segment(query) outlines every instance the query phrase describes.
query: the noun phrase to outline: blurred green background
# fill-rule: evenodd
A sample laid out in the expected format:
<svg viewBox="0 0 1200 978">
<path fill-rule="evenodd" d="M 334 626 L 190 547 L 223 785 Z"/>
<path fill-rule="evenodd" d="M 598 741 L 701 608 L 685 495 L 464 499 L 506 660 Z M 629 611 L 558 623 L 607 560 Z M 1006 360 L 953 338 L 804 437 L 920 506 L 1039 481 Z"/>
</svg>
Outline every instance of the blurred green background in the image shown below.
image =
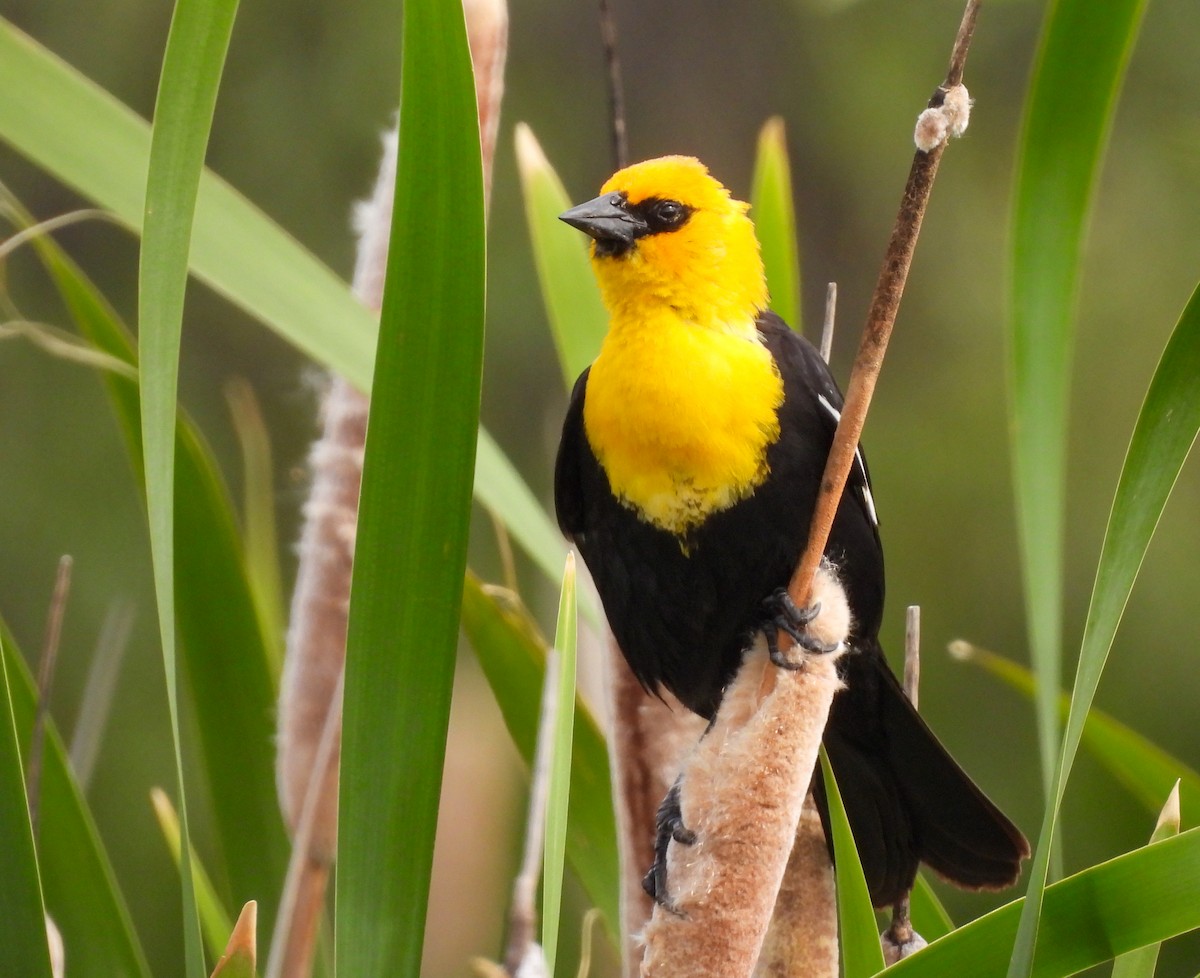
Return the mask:
<svg viewBox="0 0 1200 978">
<path fill-rule="evenodd" d="M 899 651 L 904 604 L 923 605 L 923 710 L 950 748 L 1029 833 L 1040 823 L 1041 802 L 1031 706 L 942 651 L 959 636 L 1024 660 L 1026 655 L 1006 431 L 1004 324 L 1007 221 L 1020 108 L 1045 5 L 1014 1 L 985 4 L 965 78 L 977 105 L 969 133 L 947 153 L 866 435 L 888 556 L 890 603 L 884 642 Z M 801 232 L 806 317 L 817 323 L 827 280 L 839 282 L 840 326 L 833 367 L 844 380 L 912 153 L 911 122 L 944 72 L 961 0 L 788 0 L 744 6 L 704 0 L 616 1 L 633 158 L 694 153 L 739 196 L 747 197 L 757 131 L 770 114 L 786 118 Z M 57 557 L 70 552 L 77 561 L 52 709 L 64 731 L 72 730 L 95 636 L 114 603 L 133 600 L 137 620 L 90 796 L 157 975 L 178 973 L 178 887 L 147 802 L 151 785 L 171 783 L 170 750 L 142 507 L 98 380 L 89 371 L 12 340 L 0 344 L 0 610 L 28 652 L 39 645 Z M 1080 303 L 1069 480 L 1066 650 L 1076 649 L 1109 504 L 1138 405 L 1162 347 L 1200 272 L 1200 7 L 1189 0 L 1152 2 L 1131 66 L 1092 225 Z M 398 92 L 399 4 L 246 1 L 239 14 L 208 158 L 209 165 L 346 277 L 354 260 L 349 207 L 368 192 Z M 596 4 L 513 0 L 507 77 L 490 220 L 489 319 L 483 397 L 484 422 L 544 498 L 565 400 L 530 257 L 511 145 L 514 122 L 530 123 L 575 200 L 589 198 L 612 169 Z M 468 954 L 498 954 L 509 877 L 515 868 L 525 781 L 468 652 L 463 654 L 457 690 L 424 974 L 464 975 Z M 1195 594 L 1200 543 L 1200 472 L 1187 466 L 1142 571 L 1099 694 L 1099 705 L 1196 767 L 1200 762 Z M 241 480 L 223 389 L 234 376 L 248 379 L 261 399 L 275 448 L 282 560 L 289 581 L 321 376 L 275 336 L 197 285 L 188 294 L 180 396 L 212 442 L 235 491 Z M 143 0 L 0 0 L 0 13 L 146 116 L 152 106 L 171 5 Z M 1064 854 L 1069 871 L 1144 843 L 1153 821 L 1085 756 L 1067 794 Z M 110 224 L 87 222 L 58 236 L 132 322 L 137 242 Z M 82 205 L 72 194 L 0 145 L 0 178 L 41 219 Z M 66 324 L 31 256 L 19 251 L 0 272 L 26 318 Z M 501 574 L 489 522 L 478 518 L 472 566 L 492 580 Z M 1200 942 L 1168 944 L 1159 974 L 1193 976 Z M 525 566 L 521 582 L 548 629 L 553 616 L 544 582 Z M 996 898 L 945 893 L 953 913 L 975 916 Z M 203 793 L 194 792 L 199 843 L 204 848 Z"/>
</svg>

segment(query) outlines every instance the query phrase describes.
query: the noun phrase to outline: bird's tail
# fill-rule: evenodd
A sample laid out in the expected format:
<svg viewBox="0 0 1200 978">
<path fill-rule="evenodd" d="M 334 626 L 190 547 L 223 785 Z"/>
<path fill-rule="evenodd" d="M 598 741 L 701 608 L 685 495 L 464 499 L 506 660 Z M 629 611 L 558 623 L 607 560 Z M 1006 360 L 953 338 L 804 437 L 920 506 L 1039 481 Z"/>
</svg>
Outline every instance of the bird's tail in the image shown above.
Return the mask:
<svg viewBox="0 0 1200 978">
<path fill-rule="evenodd" d="M 1012 822 L 987 798 L 949 754 L 909 702 L 877 643 L 844 655 L 838 666 L 847 685 L 834 701 L 824 741 L 841 792 L 874 906 L 894 904 L 911 888 L 920 861 L 954 884 L 971 889 L 1001 889 L 1016 882 L 1022 860 L 1030 855 L 1028 842 Z M 820 777 L 814 786 L 821 817 L 829 838 L 828 810 Z"/>
</svg>

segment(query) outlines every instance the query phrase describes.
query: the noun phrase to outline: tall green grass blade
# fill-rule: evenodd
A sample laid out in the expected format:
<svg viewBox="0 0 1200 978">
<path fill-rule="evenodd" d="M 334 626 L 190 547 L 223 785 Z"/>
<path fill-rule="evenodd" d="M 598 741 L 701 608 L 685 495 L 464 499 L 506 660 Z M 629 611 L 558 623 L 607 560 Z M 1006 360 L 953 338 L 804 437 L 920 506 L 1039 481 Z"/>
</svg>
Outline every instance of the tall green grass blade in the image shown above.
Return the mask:
<svg viewBox="0 0 1200 978">
<path fill-rule="evenodd" d="M 799 252 L 797 241 L 790 167 L 783 119 L 777 116 L 768 120 L 760 131 L 751 197 L 751 213 L 759 240 L 771 298 L 770 307 L 795 330 L 802 331 L 802 314 Z"/>
<path fill-rule="evenodd" d="M 275 495 L 270 437 L 255 394 L 247 381 L 239 379 L 227 384 L 226 397 L 241 450 L 244 486 L 243 519 L 247 576 L 258 613 L 274 684 L 278 686 L 284 652 L 286 621 L 286 605 L 279 564 L 279 548 L 276 530 Z"/>
<path fill-rule="evenodd" d="M 1058 761 L 1060 742 L 1054 698 L 1062 680 L 1063 544 L 1064 533 L 1067 418 L 1074 315 L 1084 237 L 1096 179 L 1107 142 L 1118 92 L 1147 0 L 1112 0 L 1100 17 L 1090 0 L 1058 0 L 1049 8 L 1025 111 L 1012 216 L 1009 345 L 1010 418 L 1017 517 L 1031 655 L 1041 691 L 1036 706 L 1040 759 L 1048 814 L 1058 808 L 1053 798 L 1061 791 Z M 1053 822 L 1049 814 L 1030 873 L 1030 900 L 1009 978 L 1027 974 L 1032 961 L 1040 891 L 1049 875 Z"/>
<path fill-rule="evenodd" d="M 358 978 L 416 978 L 419 971 L 461 602 L 479 407 L 484 315 L 484 219 L 482 169 L 471 63 L 460 0 L 407 0 L 403 12 L 400 127 L 394 214 L 366 445 L 348 631 L 340 791 L 338 872 L 336 881 L 335 960 L 337 974 Z"/>
<path fill-rule="evenodd" d="M 1047 880 L 1050 847 L 1066 784 L 1111 645 L 1149 543 L 1171 491 L 1200 428 L 1200 320 L 1200 286 L 1186 306 L 1159 361 L 1135 425 L 1112 506 L 1083 635 L 1075 683 L 1055 783 L 1055 793 L 1047 810 L 1030 874 L 1030 884 L 1009 978 L 1028 974 L 1032 966 L 1042 888 Z"/>
<path fill-rule="evenodd" d="M 924 939 L 930 943 L 950 933 L 955 929 L 953 921 L 931 887 L 924 873 L 919 873 L 910 896 L 910 915 L 914 928 Z"/>
<path fill-rule="evenodd" d="M 512 740 L 527 763 L 532 763 L 537 735 L 536 727 L 547 649 L 530 614 L 507 592 L 482 586 L 476 577 L 468 572 L 463 597 L 462 624 L 499 705 Z M 610 936 L 619 933 L 618 893 L 619 888 L 616 828 L 612 805 L 608 756 L 603 736 L 586 706 L 577 701 L 571 764 L 571 786 L 567 824 L 566 856 L 591 900 L 605 917 Z"/>
<path fill-rule="evenodd" d="M 347 285 L 282 229 L 215 175 L 205 171 L 200 180 L 190 260 L 194 275 L 325 366 L 340 373 L 362 390 L 370 390 L 376 331 L 375 319 L 352 295 Z M 0 138 L 81 194 L 107 209 L 136 234 L 142 226 L 149 131 L 145 121 L 0 17 Z M 566 548 L 551 519 L 485 430 L 480 430 L 475 491 L 480 501 L 505 521 L 514 540 L 526 549 L 550 580 L 558 581 Z"/>
<path fill-rule="evenodd" d="M 228 913 L 217 895 L 210 878 L 194 848 L 189 850 L 202 932 L 210 955 L 214 960 L 219 959 L 223 952 L 233 925 Z M 151 799 L 155 814 L 172 859 L 179 869 L 182 854 L 180 826 L 177 812 L 167 795 L 161 789 L 151 788 Z"/>
<path fill-rule="evenodd" d="M 1046 888 L 1037 954 L 1031 974 L 1037 978 L 1060 978 L 1113 959 L 1116 955 L 1200 928 L 1200 897 L 1195 882 L 1200 876 L 1200 828 L 1120 856 Z M 888 978 L 1002 978 L 1025 900 L 1017 900 L 964 926 L 888 970 Z"/>
<path fill-rule="evenodd" d="M 567 388 L 571 389 L 576 379 L 598 354 L 608 320 L 581 235 L 558 220 L 558 216 L 573 204 L 532 131 L 525 123 L 518 123 L 515 133 L 516 151 L 528 225 L 544 303 Z"/>
<path fill-rule="evenodd" d="M 54 919 L 70 953 L 70 974 L 149 978 L 149 970 L 125 904 L 89 810 L 68 763 L 64 747 L 52 718 L 47 718 L 40 792 L 39 863 L 46 908 Z M 35 715 L 36 693 L 33 679 L 5 624 L 0 620 L 0 645 L 6 666 L 12 709 L 23 751 L 27 750 Z M 23 974 L 3 968 L 0 974 Z"/>
<path fill-rule="evenodd" d="M 1059 744 L 1054 692 L 1061 686 L 1062 586 L 1067 420 L 1074 315 L 1084 238 L 1096 180 L 1109 134 L 1117 95 L 1146 0 L 1113 0 L 1099 17 L 1090 0 L 1061 0 L 1050 7 L 1025 112 L 1011 231 L 1010 386 L 1014 473 L 1031 653 L 1044 695 L 1038 700 L 1037 715 L 1045 797 L 1050 798 Z"/>
<path fill-rule="evenodd" d="M 0 943 L 0 972 L 32 978 L 50 978 L 51 973 L 43 904 L 43 897 L 25 786 L 25 772 L 19 747 L 15 713 L 13 709 L 4 643 L 0 640 L 0 839 L 5 840 L 0 847 Z"/>
<path fill-rule="evenodd" d="M 1155 942 L 1139 949 L 1121 954 L 1115 961 L 1111 978 L 1153 978 L 1162 942 Z M 1176 836 L 1180 830 L 1180 799 L 1178 781 L 1173 788 L 1162 810 L 1150 840 L 1151 844 Z"/>
<path fill-rule="evenodd" d="M 212 454 L 194 425 L 184 415 L 177 424 L 175 543 L 176 576 L 181 585 L 176 596 L 179 636 L 203 748 L 209 793 L 219 830 L 219 840 L 233 904 L 256 898 L 265 924 L 272 924 L 287 863 L 288 845 L 274 791 L 273 716 L 276 693 L 229 496 Z M 34 243 L 80 331 L 98 348 L 123 361 L 134 363 L 134 347 L 128 332 L 96 288 L 49 238 L 40 238 Z M 103 378 L 139 480 L 142 474 L 138 389 L 133 380 L 108 372 Z"/>
<path fill-rule="evenodd" d="M 556 706 L 554 712 L 553 745 L 547 801 L 545 849 L 543 863 L 542 945 L 549 975 L 554 975 L 557 956 L 571 780 L 572 754 L 576 693 L 576 666 L 577 630 L 575 557 L 573 552 L 568 554 L 563 579 L 557 620 L 554 650 L 558 662 Z"/>
<path fill-rule="evenodd" d="M 191 234 L 197 193 L 219 84 L 237 5 L 236 0 L 177 0 L 165 51 L 151 135 L 138 280 L 139 340 L 138 357 L 144 470 L 152 564 L 176 768 L 182 847 L 189 852 L 189 833 L 178 707 L 176 649 L 174 505 L 176 416 L 179 353 Z M 181 861 L 185 971 L 189 978 L 204 978 L 205 968 L 190 862 Z"/>
<path fill-rule="evenodd" d="M 1094 708 L 1089 711 L 1083 729 L 1082 742 L 1099 762 L 1151 812 L 1156 812 L 1174 784 L 1179 781 L 1184 807 L 1189 811 L 1200 811 L 1200 773 L 1103 711 Z M 975 664 L 1020 692 L 1033 697 L 1034 677 L 1024 667 L 1000 655 L 964 642 L 956 642 L 950 647 L 955 657 Z M 1069 694 L 1063 693 L 1058 699 L 1060 715 L 1065 722 L 1070 706 Z"/>
<path fill-rule="evenodd" d="M 820 751 L 820 762 L 828 805 L 836 868 L 838 920 L 844 978 L 869 978 L 885 968 L 876 918 L 853 836 L 836 780 L 823 746 Z"/>
</svg>

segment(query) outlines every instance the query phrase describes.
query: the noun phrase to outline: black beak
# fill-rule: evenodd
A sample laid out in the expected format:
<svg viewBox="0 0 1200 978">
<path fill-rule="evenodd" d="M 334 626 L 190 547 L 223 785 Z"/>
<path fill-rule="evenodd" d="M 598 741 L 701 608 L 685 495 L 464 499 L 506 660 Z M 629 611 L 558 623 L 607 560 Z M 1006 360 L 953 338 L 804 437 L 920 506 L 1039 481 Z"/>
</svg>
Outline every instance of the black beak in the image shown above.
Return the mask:
<svg viewBox="0 0 1200 978">
<path fill-rule="evenodd" d="M 614 244 L 622 248 L 628 248 L 636 238 L 650 230 L 645 221 L 628 211 L 624 195 L 615 193 L 601 196 L 570 209 L 559 215 L 559 219 L 587 234 L 602 244 Z"/>
</svg>

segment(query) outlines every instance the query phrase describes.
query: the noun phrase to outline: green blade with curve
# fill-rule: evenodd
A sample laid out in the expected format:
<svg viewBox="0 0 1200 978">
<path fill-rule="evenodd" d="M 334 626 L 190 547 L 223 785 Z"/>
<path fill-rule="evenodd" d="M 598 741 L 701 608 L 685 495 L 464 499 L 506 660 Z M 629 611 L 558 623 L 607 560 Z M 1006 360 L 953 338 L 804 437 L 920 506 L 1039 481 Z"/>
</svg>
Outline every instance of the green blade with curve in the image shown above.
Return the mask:
<svg viewBox="0 0 1200 978">
<path fill-rule="evenodd" d="M 17 721 L 12 701 L 4 643 L 0 639 L 0 836 L 4 841 L 0 848 L 0 943 L 0 973 L 38 978 L 51 978 L 51 969 L 42 888 L 26 791 L 25 770 L 19 745 Z"/>
<path fill-rule="evenodd" d="M 545 841 L 543 865 L 542 943 L 548 974 L 554 975 L 558 948 L 571 781 L 576 695 L 577 629 L 576 582 L 575 556 L 572 551 L 567 557 L 560 597 L 553 654 L 557 661 L 557 688 L 550 739 L 551 749 L 545 825 Z"/>
<path fill-rule="evenodd" d="M 1079 661 L 1055 782 L 1055 793 L 1048 805 L 1030 875 L 1029 899 L 1022 921 L 1009 978 L 1027 975 L 1033 964 L 1039 917 L 1037 908 L 1048 873 L 1050 847 L 1067 780 L 1083 735 L 1084 726 L 1120 621 L 1152 537 L 1172 489 L 1200 429 L 1200 323 L 1200 286 L 1196 287 L 1161 356 L 1135 424 L 1110 513 L 1082 639 Z"/>
<path fill-rule="evenodd" d="M 1071 765 L 1061 763 L 1055 694 L 1061 683 L 1066 449 L 1073 328 L 1084 239 L 1099 169 L 1107 145 L 1118 93 L 1147 0 L 1110 0 L 1100 17 L 1091 0 L 1059 0 L 1049 6 L 1024 115 L 1010 232 L 1009 385 L 1015 497 L 1030 649 L 1041 692 L 1035 707 L 1047 814 L 1029 873 L 1029 900 L 1009 978 L 1027 975 L 1032 964 L 1041 891 L 1049 877 L 1054 828 L 1062 782 Z"/>
<path fill-rule="evenodd" d="M 151 131 L 138 277 L 138 367 L 145 490 L 153 576 L 174 753 L 182 849 L 189 852 L 190 842 L 178 701 L 175 592 L 175 450 L 179 354 L 195 205 L 220 82 L 238 0 L 177 0 L 167 39 Z M 181 862 L 185 974 L 190 978 L 203 978 L 206 971 L 190 861 Z"/>
<path fill-rule="evenodd" d="M 822 745 L 820 752 L 820 764 L 824 782 L 835 858 L 839 937 L 844 978 L 868 978 L 884 969 L 884 961 L 875 914 L 852 832 L 832 767 Z"/>
<path fill-rule="evenodd" d="M 120 975 L 126 978 L 150 978 L 150 972 L 122 894 L 87 803 L 71 769 L 53 717 L 47 717 L 40 788 L 39 862 L 46 907 L 57 925 L 70 954 L 71 973 L 85 975 Z M 12 708 L 23 752 L 27 752 L 34 721 L 37 688 L 25 662 L 5 623 L 0 619 L 0 644 L 7 672 Z M 1 974 L 21 974 L 2 967 Z"/>
<path fill-rule="evenodd" d="M 760 244 L 771 298 L 770 307 L 795 330 L 803 332 L 799 258 L 790 165 L 786 142 L 786 132 L 782 118 L 777 116 L 768 120 L 759 133 L 751 197 L 751 214 Z"/>
<path fill-rule="evenodd" d="M 608 317 L 601 301 L 599 290 L 589 264 L 585 237 L 557 219 L 559 215 L 573 204 L 532 131 L 525 123 L 518 123 L 515 133 L 516 151 L 527 220 L 543 299 L 567 389 L 571 389 L 580 373 L 595 359 L 607 329 Z"/>
<path fill-rule="evenodd" d="M 1052 885 L 1045 890 L 1037 955 L 1030 973 L 1036 978 L 1065 978 L 1126 952 L 1200 928 L 1200 893 L 1195 882 L 1200 876 L 1200 828 L 1192 830 L 1102 863 Z M 1017 900 L 969 923 L 887 970 L 888 978 L 1004 978 L 1025 900 Z"/>
</svg>

